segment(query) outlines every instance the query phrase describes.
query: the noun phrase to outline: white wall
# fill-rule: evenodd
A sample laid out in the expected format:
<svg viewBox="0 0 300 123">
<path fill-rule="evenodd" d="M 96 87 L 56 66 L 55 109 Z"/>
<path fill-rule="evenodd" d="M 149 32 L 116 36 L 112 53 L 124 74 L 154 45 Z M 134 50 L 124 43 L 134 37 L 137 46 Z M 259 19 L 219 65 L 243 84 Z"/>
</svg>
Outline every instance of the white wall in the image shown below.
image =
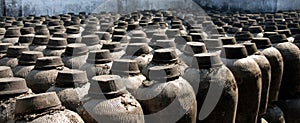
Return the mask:
<svg viewBox="0 0 300 123">
<path fill-rule="evenodd" d="M 277 10 L 300 10 L 300 0 L 278 0 L 277 5 Z"/>
</svg>

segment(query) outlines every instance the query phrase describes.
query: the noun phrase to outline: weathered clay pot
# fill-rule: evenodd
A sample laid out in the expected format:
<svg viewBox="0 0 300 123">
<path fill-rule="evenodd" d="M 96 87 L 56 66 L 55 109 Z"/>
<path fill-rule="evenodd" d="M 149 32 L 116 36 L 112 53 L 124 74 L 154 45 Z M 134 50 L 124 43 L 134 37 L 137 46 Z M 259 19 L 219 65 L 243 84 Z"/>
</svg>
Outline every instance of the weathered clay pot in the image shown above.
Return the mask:
<svg viewBox="0 0 300 123">
<path fill-rule="evenodd" d="M 18 64 L 18 57 L 20 56 L 23 51 L 27 51 L 29 50 L 27 46 L 9 46 L 7 50 L 7 52 L 6 56 L 1 59 L 0 61 L 0 65 L 3 66 L 8 66 L 12 68 L 16 67 Z"/>
<path fill-rule="evenodd" d="M 279 95 L 279 99 L 283 99 L 300 98 L 300 73 L 295 71 L 299 71 L 300 69 L 300 51 L 298 47 L 294 44 L 289 42 L 284 42 L 286 43 L 282 43 L 274 44 L 274 46 L 281 54 L 283 58 L 283 62 L 284 66 L 283 73 L 280 90 Z"/>
<path fill-rule="evenodd" d="M 0 66 L 0 78 L 14 77 L 12 76 L 14 76 L 12 71 L 10 67 L 6 66 Z"/>
<path fill-rule="evenodd" d="M 217 123 L 221 121 L 225 123 L 233 123 L 235 122 L 237 106 L 238 102 L 238 91 L 236 82 L 234 77 L 230 70 L 222 63 L 220 56 L 216 53 L 203 53 L 194 55 L 193 65 L 188 68 L 183 76 L 192 86 L 196 95 L 198 110 L 197 109 L 198 122 L 202 122 Z M 218 100 L 211 99 L 213 98 Z"/>
<path fill-rule="evenodd" d="M 183 76 L 184 71 L 188 66 L 180 59 L 178 57 L 174 49 L 157 49 L 159 50 L 155 50 L 154 53 L 153 57 L 151 61 L 142 71 L 143 75 L 148 75 L 148 70 L 150 67 L 157 66 L 161 66 L 172 65 L 179 66 L 179 71 Z"/>
<path fill-rule="evenodd" d="M 222 51 L 222 58 L 224 64 L 230 69 L 234 76 L 236 80 L 239 92 L 238 106 L 237 109 L 236 122 L 247 122 L 256 123 L 257 121 L 260 103 L 262 87 L 262 74 L 259 67 L 256 62 L 252 59 L 251 58 L 247 58 L 248 55 L 245 46 L 241 45 L 224 45 Z"/>
<path fill-rule="evenodd" d="M 26 34 L 28 35 L 23 35 L 19 37 L 18 44 L 25 45 L 23 46 L 28 46 L 33 42 L 34 38 L 34 34 Z"/>
<path fill-rule="evenodd" d="M 156 41 L 159 40 L 168 40 L 168 38 L 166 34 L 153 34 L 153 35 L 149 43 L 149 46 L 153 48 L 156 46 Z"/>
<path fill-rule="evenodd" d="M 111 34 L 107 32 L 102 32 L 98 31 L 94 33 L 97 35 L 98 35 L 98 36 L 102 43 L 103 42 L 110 42 L 111 40 Z"/>
<path fill-rule="evenodd" d="M 112 64 L 112 58 L 110 54 L 109 50 L 100 50 L 96 51 L 91 51 L 89 54 L 85 64 L 80 67 L 80 70 L 86 71 L 88 78 L 90 79 L 95 76 L 100 75 L 107 75 L 111 72 L 110 71 Z"/>
<path fill-rule="evenodd" d="M 29 73 L 26 77 L 26 81 L 29 88 L 31 88 L 34 93 L 41 93 L 46 92 L 49 88 L 55 84 L 55 82 L 58 72 L 64 70 L 68 68 L 64 68 L 64 65 L 60 57 L 57 57 L 53 56 L 51 57 L 46 57 L 38 58 L 36 62 L 36 64 L 33 70 L 29 72 Z"/>
<path fill-rule="evenodd" d="M 50 38 L 49 42 L 48 43 L 47 47 L 43 52 L 45 56 L 61 56 L 65 51 L 66 45 L 67 47 L 67 42 L 65 38 Z"/>
<path fill-rule="evenodd" d="M 35 35 L 35 36 L 32 43 L 29 47 L 30 50 L 33 51 L 38 51 L 43 52 L 45 50 L 48 43 L 50 37 L 47 35 Z"/>
<path fill-rule="evenodd" d="M 174 65 L 167 65 L 165 66 L 156 66 L 149 68 L 147 73 L 147 77 L 149 81 L 145 81 L 136 92 L 135 96 L 142 106 L 145 116 L 145 122 L 155 122 L 164 123 L 169 122 L 196 123 L 196 115 L 197 109 L 196 98 L 193 89 L 189 83 L 184 79 L 180 75 L 178 66 Z"/>
<path fill-rule="evenodd" d="M 127 48 L 126 49 L 126 53 L 120 58 L 123 59 L 127 59 L 136 60 L 139 67 L 140 71 L 149 64 L 153 57 L 153 56 L 150 52 L 150 47 L 145 43 L 131 43 L 133 44 L 128 44 Z"/>
<path fill-rule="evenodd" d="M 31 70 L 33 69 L 37 59 L 43 57 L 43 53 L 42 52 L 34 51 L 24 51 L 19 58 L 18 62 L 18 66 L 17 66 L 11 70 L 13 71 L 15 77 L 26 78 L 26 77 Z"/>
<path fill-rule="evenodd" d="M 120 59 L 125 53 L 126 52 L 122 49 L 124 48 L 122 47 L 120 42 L 112 42 L 108 43 L 104 43 L 102 49 L 106 49 L 109 50 L 112 57 L 112 59 Z"/>
<path fill-rule="evenodd" d="M 35 34 L 38 35 L 45 35 L 50 36 L 50 33 L 46 25 L 36 25 L 35 28 Z"/>
<path fill-rule="evenodd" d="M 4 43 L 13 43 L 13 44 L 17 43 L 19 38 L 21 35 L 20 28 L 16 27 L 11 27 L 7 29 L 4 36 L 4 40 L 3 38 L 2 41 Z"/>
<path fill-rule="evenodd" d="M 0 43 L 0 59 L 4 57 L 5 55 L 6 57 L 8 47 L 14 45 L 10 43 Z"/>
<path fill-rule="evenodd" d="M 103 75 L 99 76 L 94 76 L 91 82 L 91 87 L 88 94 L 86 103 L 84 103 L 83 107 L 87 114 L 91 115 L 89 116 L 91 117 L 83 117 L 89 122 L 107 122 L 107 123 L 111 122 L 138 123 L 144 123 L 144 116 L 142 108 L 140 105 L 132 95 L 126 91 L 124 84 L 120 79 L 121 79 L 119 76 L 115 75 Z"/>
<path fill-rule="evenodd" d="M 65 52 L 62 56 L 62 61 L 63 61 L 65 66 L 72 69 L 79 69 L 82 65 L 86 63 L 86 60 L 88 56 L 88 50 L 85 44 L 81 43 L 75 43 L 67 45 Z"/>
<path fill-rule="evenodd" d="M 276 105 L 272 104 L 273 105 L 269 105 L 266 113 L 263 117 L 265 119 L 266 119 L 267 122 L 272 123 L 285 123 L 285 120 L 283 111 Z"/>
<path fill-rule="evenodd" d="M 207 50 L 205 44 L 201 42 L 187 42 L 185 46 L 184 47 L 183 52 L 180 56 L 179 54 L 179 58 L 183 60 L 188 66 L 192 66 L 192 60 L 190 60 L 194 58 L 192 57 L 196 54 L 203 53 L 207 53 Z"/>
<path fill-rule="evenodd" d="M 2 107 L 0 110 L 0 122 L 6 123 L 11 122 L 15 122 L 14 118 L 15 114 L 15 106 L 17 98 L 19 98 L 32 94 L 31 90 L 27 87 L 26 82 L 24 79 L 20 78 L 16 78 L 12 77 L 13 78 L 1 78 L 0 81 L 1 88 L 0 93 L 1 99 L 0 104 Z"/>
<path fill-rule="evenodd" d="M 246 48 L 250 59 L 251 57 L 258 65 L 262 73 L 262 89 L 261 98 L 259 114 L 261 115 L 265 114 L 267 109 L 269 97 L 270 84 L 271 80 L 271 66 L 268 60 L 262 53 L 258 51 L 256 46 L 255 43 L 245 43 L 243 44 Z"/>
<path fill-rule="evenodd" d="M 114 60 L 112 65 L 111 72 L 114 75 L 119 75 L 122 79 L 126 88 L 130 93 L 134 95 L 136 91 L 142 84 L 142 82 L 146 80 L 146 77 L 141 74 L 139 69 L 138 66 L 137 61 L 133 60 L 123 59 L 116 59 L 118 60 Z"/>
<path fill-rule="evenodd" d="M 98 36 L 96 35 L 85 35 L 87 36 L 83 36 L 81 42 L 86 44 L 88 49 L 90 50 L 88 51 L 92 51 L 101 50 L 102 46 L 100 43 L 100 40 Z"/>
<path fill-rule="evenodd" d="M 24 27 L 20 29 L 21 35 L 35 34 L 34 28 L 32 27 Z"/>
<path fill-rule="evenodd" d="M 58 97 L 55 92 L 48 92 L 50 93 L 45 93 L 33 95 L 26 96 L 21 98 L 18 98 L 16 102 L 16 113 L 15 120 L 16 118 L 16 123 L 21 123 L 28 122 L 33 123 L 50 122 L 54 122 L 67 123 L 71 122 L 84 123 L 84 122 L 80 116 L 76 113 L 72 111 L 66 109 L 62 106 L 60 101 Z"/>
<path fill-rule="evenodd" d="M 273 47 L 269 39 L 267 38 L 253 38 L 251 42 L 255 43 L 258 49 L 268 60 L 271 66 L 271 80 L 269 94 L 269 101 L 268 99 L 269 104 L 273 102 L 278 100 L 278 96 L 282 78 L 283 68 L 283 60 L 282 56 L 278 50 Z"/>
<path fill-rule="evenodd" d="M 174 41 L 176 44 L 176 48 L 182 51 L 183 53 L 184 51 L 184 47 L 187 42 L 192 42 L 192 37 L 188 35 L 183 35 L 185 36 L 176 36 L 174 40 Z"/>
<path fill-rule="evenodd" d="M 56 92 L 63 106 L 67 107 L 66 108 L 76 112 L 80 115 L 84 115 L 82 112 L 77 110 L 80 107 L 78 106 L 82 106 L 82 102 L 81 102 L 83 99 L 88 93 L 89 87 L 90 89 L 90 84 L 88 83 L 88 79 L 85 71 L 73 70 L 68 70 L 64 71 L 60 71 L 57 76 L 55 86 L 52 87 L 47 90 L 47 92 Z"/>
</svg>

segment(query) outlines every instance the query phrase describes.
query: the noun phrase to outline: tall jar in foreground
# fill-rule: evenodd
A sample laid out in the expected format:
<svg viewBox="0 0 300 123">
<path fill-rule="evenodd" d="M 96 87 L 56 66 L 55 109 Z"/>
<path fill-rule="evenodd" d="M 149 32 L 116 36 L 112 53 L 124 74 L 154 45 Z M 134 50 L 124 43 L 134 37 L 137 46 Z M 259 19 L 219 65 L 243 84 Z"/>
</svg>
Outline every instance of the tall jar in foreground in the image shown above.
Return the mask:
<svg viewBox="0 0 300 123">
<path fill-rule="evenodd" d="M 271 79 L 270 86 L 268 103 L 270 104 L 273 102 L 278 100 L 279 91 L 281 84 L 282 77 L 283 71 L 283 59 L 281 54 L 276 48 L 272 47 L 272 44 L 268 38 L 253 38 L 251 42 L 256 44 L 256 45 L 258 49 L 268 60 L 271 66 Z"/>
<path fill-rule="evenodd" d="M 112 123 L 116 122 L 123 123 L 121 122 L 128 123 L 144 123 L 144 116 L 143 111 L 140 105 L 136 100 L 126 89 L 120 77 L 116 75 L 102 75 L 93 77 L 91 82 L 91 86 L 89 90 L 88 95 L 85 100 L 83 107 L 86 112 L 89 116 L 85 118 L 91 122 L 95 122 Z"/>
<path fill-rule="evenodd" d="M 174 65 L 168 65 L 166 66 L 156 66 L 148 68 L 148 81 L 145 81 L 136 92 L 135 96 L 142 106 L 145 116 L 145 121 L 151 123 L 149 122 L 166 123 L 175 123 L 173 122 L 182 123 L 196 123 L 197 107 L 196 98 L 193 89 L 189 83 L 184 79 L 180 75 L 178 66 Z"/>
<path fill-rule="evenodd" d="M 183 77 L 193 86 L 196 96 L 198 109 L 197 112 L 197 121 L 207 123 L 217 123 L 221 122 L 226 123 L 234 123 L 236 118 L 236 113 L 238 101 L 238 90 L 236 82 L 234 77 L 232 73 L 222 62 L 219 54 L 215 53 L 202 53 L 194 55 L 193 66 L 189 67 L 186 71 Z"/>
<path fill-rule="evenodd" d="M 262 73 L 262 89 L 261 98 L 259 114 L 261 116 L 266 113 L 267 107 L 268 106 L 269 94 L 271 78 L 271 66 L 268 60 L 262 53 L 258 51 L 256 46 L 255 43 L 244 43 L 244 45 L 246 48 L 250 59 L 251 57 L 258 65 Z"/>
<path fill-rule="evenodd" d="M 283 63 L 284 67 L 283 72 L 281 84 L 279 95 L 279 99 L 286 100 L 284 99 L 300 98 L 300 71 L 299 73 L 300 67 L 300 51 L 298 47 L 294 44 L 290 42 L 283 42 L 281 43 L 273 43 L 275 48 L 280 52 L 283 58 Z"/>
<path fill-rule="evenodd" d="M 239 123 L 247 122 L 256 123 L 257 121 L 260 103 L 262 87 L 262 83 L 261 72 L 259 67 L 256 62 L 252 59 L 246 57 L 248 56 L 246 48 L 242 45 L 224 45 L 221 53 L 223 62 L 231 71 L 235 77 L 239 92 L 238 106 L 237 109 L 236 122 Z"/>
</svg>

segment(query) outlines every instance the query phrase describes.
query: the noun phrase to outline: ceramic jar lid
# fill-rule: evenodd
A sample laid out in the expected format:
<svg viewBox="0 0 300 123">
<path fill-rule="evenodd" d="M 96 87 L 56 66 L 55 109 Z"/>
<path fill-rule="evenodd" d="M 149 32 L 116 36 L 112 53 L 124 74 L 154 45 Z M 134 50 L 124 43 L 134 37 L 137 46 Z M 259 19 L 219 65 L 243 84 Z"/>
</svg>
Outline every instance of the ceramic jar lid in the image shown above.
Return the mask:
<svg viewBox="0 0 300 123">
<path fill-rule="evenodd" d="M 59 71 L 57 76 L 55 86 L 58 87 L 63 87 L 67 88 L 67 87 L 71 88 L 80 87 L 88 82 L 88 80 L 87 75 L 85 71 L 75 70 L 66 70 L 64 71 Z"/>
<path fill-rule="evenodd" d="M 118 75 L 130 75 L 134 74 L 135 75 L 140 73 L 140 72 L 137 62 L 135 60 L 123 59 L 117 59 L 113 61 L 113 64 L 111 70 L 113 74 Z"/>
<path fill-rule="evenodd" d="M 225 47 L 224 45 L 222 49 L 221 56 L 222 58 L 233 59 L 239 59 L 246 58 L 248 55 L 247 51 L 245 47 L 246 46 L 240 45 L 225 45 Z"/>
<path fill-rule="evenodd" d="M 215 53 L 202 53 L 194 55 L 192 67 L 194 68 L 201 69 L 208 69 L 213 67 L 217 67 L 223 65 L 223 63 L 219 54 Z"/>
<path fill-rule="evenodd" d="M 46 93 L 31 95 L 20 98 L 17 99 L 16 104 L 16 108 L 15 112 L 17 115 L 21 115 L 30 114 L 41 112 L 45 110 L 47 110 L 51 108 L 60 107 L 61 105 L 61 103 L 58 97 L 55 92 L 48 92 L 50 93 Z"/>
<path fill-rule="evenodd" d="M 26 84 L 26 83 L 25 79 L 21 78 L 17 78 L 12 77 L 8 78 L 0 78 L 0 96 L 9 95 L 19 94 L 26 93 L 29 89 Z"/>
</svg>

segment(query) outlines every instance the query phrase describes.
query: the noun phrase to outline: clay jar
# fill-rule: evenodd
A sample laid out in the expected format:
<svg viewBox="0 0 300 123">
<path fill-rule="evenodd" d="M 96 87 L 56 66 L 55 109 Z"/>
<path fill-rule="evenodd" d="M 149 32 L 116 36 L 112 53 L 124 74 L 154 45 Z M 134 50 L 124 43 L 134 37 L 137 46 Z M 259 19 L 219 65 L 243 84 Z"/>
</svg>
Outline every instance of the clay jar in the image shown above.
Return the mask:
<svg viewBox="0 0 300 123">
<path fill-rule="evenodd" d="M 91 51 L 89 54 L 85 64 L 80 67 L 80 70 L 86 71 L 88 78 L 89 79 L 90 79 L 95 76 L 100 75 L 107 75 L 111 72 L 110 71 L 112 64 L 112 58 L 110 54 L 109 50 L 99 50 L 97 51 Z"/>
<path fill-rule="evenodd" d="M 194 55 L 193 65 L 188 68 L 183 76 L 192 86 L 196 95 L 198 109 L 197 112 L 198 122 L 216 123 L 221 121 L 225 123 L 233 123 L 235 122 L 237 106 L 238 102 L 238 90 L 236 82 L 234 77 L 232 73 L 222 62 L 219 54 L 215 53 L 202 53 Z M 212 98 L 218 99 L 216 100 L 210 98 Z"/>
<path fill-rule="evenodd" d="M 276 48 L 272 47 L 272 45 L 269 39 L 267 38 L 253 38 L 251 42 L 255 43 L 258 49 L 268 60 L 271 66 L 271 79 L 270 86 L 268 103 L 270 104 L 271 103 L 278 100 L 279 89 L 280 89 L 282 77 L 283 71 L 283 59 L 281 54 Z"/>
<path fill-rule="evenodd" d="M 178 57 L 174 49 L 157 49 L 159 50 L 155 50 L 154 53 L 153 57 L 151 61 L 142 71 L 143 75 L 148 75 L 148 69 L 151 67 L 155 66 L 159 66 L 174 65 L 179 66 L 179 71 L 183 76 L 184 71 L 187 67 L 187 65 L 180 59 Z"/>
<path fill-rule="evenodd" d="M 79 115 L 85 115 L 78 109 L 82 104 L 81 100 L 82 101 L 85 95 L 86 96 L 88 93 L 88 91 L 90 87 L 90 84 L 88 83 L 88 79 L 85 71 L 73 70 L 68 70 L 64 71 L 60 71 L 57 76 L 55 86 L 52 87 L 47 90 L 47 92 L 56 92 L 63 106 L 67 107 L 66 108 L 76 112 L 78 112 Z"/>
<path fill-rule="evenodd" d="M 0 84 L 1 88 L 0 93 L 1 98 L 0 100 L 0 104 L 3 108 L 0 109 L 0 122 L 4 123 L 7 122 L 14 122 L 15 110 L 16 109 L 15 106 L 17 98 L 19 98 L 32 94 L 31 90 L 27 87 L 26 82 L 25 80 L 21 78 L 16 78 L 12 77 L 10 78 L 1 78 L 0 80 Z"/>
<path fill-rule="evenodd" d="M 256 123 L 257 121 L 260 103 L 262 87 L 262 74 L 259 67 L 256 62 L 252 59 L 251 58 L 247 58 L 248 55 L 245 46 L 241 45 L 226 45 L 225 47 L 224 45 L 221 54 L 223 62 L 230 69 L 234 76 L 236 80 L 239 92 L 238 106 L 237 109 L 236 122 L 247 122 Z"/>
<path fill-rule="evenodd" d="M 262 73 L 262 89 L 261 98 L 259 114 L 261 116 L 266 113 L 267 108 L 268 104 L 269 94 L 271 78 L 271 66 L 268 60 L 262 53 L 258 51 L 256 46 L 255 43 L 245 43 L 243 44 L 246 48 L 250 59 L 251 57 L 258 65 Z"/>
<path fill-rule="evenodd" d="M 34 34 L 29 34 L 25 35 L 21 35 L 19 38 L 18 43 L 19 44 L 23 46 L 28 46 L 32 43 L 34 38 Z"/>
<path fill-rule="evenodd" d="M 29 45 L 29 49 L 32 51 L 38 51 L 43 52 L 46 48 L 50 37 L 47 35 L 35 35 L 35 36 L 31 45 Z"/>
<path fill-rule="evenodd" d="M 88 49 L 90 50 L 88 51 L 92 51 L 101 50 L 102 46 L 100 42 L 100 40 L 98 36 L 96 35 L 85 35 L 87 36 L 83 36 L 81 42 L 86 44 Z"/>
<path fill-rule="evenodd" d="M 11 27 L 7 29 L 5 33 L 4 38 L 2 40 L 3 43 L 10 43 L 14 44 L 18 42 L 18 40 L 21 35 L 20 28 L 18 27 Z"/>
<path fill-rule="evenodd" d="M 206 47 L 204 43 L 200 42 L 187 42 L 184 47 L 183 49 L 183 53 L 180 55 L 179 56 L 180 59 L 185 62 L 185 64 L 189 65 L 187 66 L 192 66 L 192 60 L 190 60 L 194 58 L 192 57 L 196 54 L 203 53 L 207 53 Z"/>
<path fill-rule="evenodd" d="M 84 109 L 87 111 L 85 112 L 91 116 L 87 118 L 90 122 L 108 122 L 106 123 L 113 122 L 144 123 L 144 116 L 141 106 L 131 94 L 127 92 L 123 82 L 121 81 L 121 77 L 120 77 L 116 75 L 100 75 L 102 76 L 97 76 L 93 77 L 91 83 L 91 87 L 88 94 L 88 99 L 84 105 Z"/>
<path fill-rule="evenodd" d="M 127 59 L 136 60 L 139 67 L 140 71 L 149 64 L 153 57 L 154 56 L 150 53 L 150 49 L 149 46 L 145 43 L 131 43 L 133 44 L 128 44 L 127 48 L 126 49 L 126 53 L 120 58 L 123 59 Z"/>
<path fill-rule="evenodd" d="M 23 51 L 27 51 L 29 50 L 27 46 L 9 46 L 7 50 L 7 55 L 0 60 L 0 65 L 3 66 L 8 66 L 12 68 L 16 67 L 18 64 L 18 58 L 21 54 Z"/>
<path fill-rule="evenodd" d="M 16 102 L 16 115 L 15 120 L 16 118 L 16 123 L 30 122 L 31 123 L 52 122 L 68 123 L 71 122 L 84 123 L 84 122 L 80 116 L 76 113 L 72 111 L 66 109 L 62 106 L 60 101 L 58 97 L 55 92 L 48 92 L 50 93 L 45 93 L 33 95 L 26 96 L 21 98 L 18 98 Z"/>
<path fill-rule="evenodd" d="M 156 33 L 158 34 L 153 34 L 153 35 L 149 43 L 149 46 L 153 48 L 156 46 L 156 41 L 159 40 L 168 40 L 168 38 L 166 34 L 162 34 Z"/>
<path fill-rule="evenodd" d="M 65 38 L 50 38 L 49 42 L 48 43 L 47 47 L 43 52 L 45 56 L 61 56 L 65 51 L 66 45 L 67 47 L 67 42 Z"/>
<path fill-rule="evenodd" d="M 60 57 L 57 57 L 53 56 L 51 57 L 46 57 L 38 58 L 36 62 L 36 64 L 33 70 L 29 72 L 29 73 L 26 77 L 26 81 L 29 88 L 31 88 L 34 93 L 41 93 L 46 92 L 49 88 L 55 84 L 55 82 L 58 72 L 64 70 L 68 68 L 64 68 L 64 64 L 62 62 Z"/>
<path fill-rule="evenodd" d="M 6 56 L 8 47 L 14 45 L 10 43 L 0 43 L 0 59 Z"/>
<path fill-rule="evenodd" d="M 67 45 L 65 52 L 62 56 L 62 60 L 65 66 L 72 69 L 78 69 L 87 62 L 86 61 L 86 60 L 88 56 L 88 50 L 85 44 L 81 43 L 75 43 Z"/>
<path fill-rule="evenodd" d="M 106 49 L 109 50 L 112 57 L 112 59 L 120 59 L 125 53 L 125 52 L 122 47 L 120 42 L 112 42 L 108 43 L 104 43 L 102 49 Z"/>
<path fill-rule="evenodd" d="M 13 77 L 13 73 L 10 67 L 6 66 L 0 66 L 0 78 L 2 78 Z"/>
<path fill-rule="evenodd" d="M 184 52 L 184 48 L 187 42 L 192 42 L 192 37 L 188 35 L 184 35 L 182 36 L 176 36 L 174 40 L 174 41 L 176 44 L 176 48 L 183 52 Z"/>
<path fill-rule="evenodd" d="M 43 57 L 43 53 L 42 52 L 34 51 L 24 51 L 19 58 L 18 62 L 18 66 L 17 66 L 11 70 L 13 71 L 15 77 L 26 78 L 26 77 L 28 74 L 34 67 L 37 59 Z"/>
<path fill-rule="evenodd" d="M 283 58 L 283 62 L 284 66 L 281 84 L 279 95 L 279 99 L 283 99 L 300 98 L 300 73 L 295 71 L 299 71 L 300 69 L 300 51 L 298 47 L 294 44 L 289 42 L 286 42 L 282 43 L 274 43 L 274 47 L 280 52 Z"/>
<path fill-rule="evenodd" d="M 167 65 L 165 66 L 156 66 L 148 68 L 147 80 L 150 80 L 144 82 L 136 92 L 135 96 L 142 106 L 145 116 L 145 122 L 155 122 L 164 123 L 169 122 L 196 123 L 196 115 L 197 109 L 196 98 L 192 86 L 184 79 L 180 75 L 178 66 L 174 65 Z"/>
<path fill-rule="evenodd" d="M 127 90 L 132 94 L 134 95 L 136 90 L 142 85 L 142 82 L 146 80 L 146 77 L 141 74 L 139 69 L 138 66 L 137 61 L 133 60 L 123 59 L 116 59 L 118 60 L 114 60 L 113 63 L 112 67 L 111 72 L 113 75 L 118 75 L 122 78 L 122 82 L 123 80 L 125 87 L 126 85 L 126 90 Z"/>
</svg>

